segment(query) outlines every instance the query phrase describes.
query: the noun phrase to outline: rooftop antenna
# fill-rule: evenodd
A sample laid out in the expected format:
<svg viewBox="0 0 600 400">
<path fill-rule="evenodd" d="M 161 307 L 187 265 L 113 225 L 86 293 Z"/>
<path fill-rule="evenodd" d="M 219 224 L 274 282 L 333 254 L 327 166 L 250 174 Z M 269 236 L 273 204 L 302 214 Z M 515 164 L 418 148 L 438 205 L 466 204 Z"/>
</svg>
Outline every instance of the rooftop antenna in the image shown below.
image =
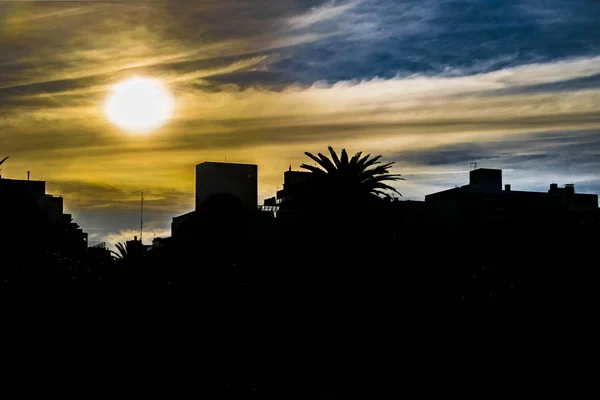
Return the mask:
<svg viewBox="0 0 600 400">
<path fill-rule="evenodd" d="M 6 157 L 0 161 L 0 177 L 1 179 L 2 164 L 10 157 L 8 156 Z"/>
<path fill-rule="evenodd" d="M 478 169 L 477 168 L 477 164 L 479 163 L 475 162 L 471 162 L 470 165 L 470 170 Z"/>
<path fill-rule="evenodd" d="M 29 182 L 30 178 L 30 171 L 27 171 L 27 179 Z"/>
</svg>

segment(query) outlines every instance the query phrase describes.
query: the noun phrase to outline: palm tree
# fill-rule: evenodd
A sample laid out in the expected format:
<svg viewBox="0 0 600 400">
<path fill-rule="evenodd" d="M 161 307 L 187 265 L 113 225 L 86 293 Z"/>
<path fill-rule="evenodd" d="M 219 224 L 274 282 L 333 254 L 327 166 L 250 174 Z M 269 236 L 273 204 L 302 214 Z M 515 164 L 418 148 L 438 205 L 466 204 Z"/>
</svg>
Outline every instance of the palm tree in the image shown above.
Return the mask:
<svg viewBox="0 0 600 400">
<path fill-rule="evenodd" d="M 405 180 L 399 174 L 390 174 L 389 170 L 393 162 L 383 164 L 379 161 L 382 156 L 371 157 L 371 153 L 364 156 L 362 152 L 357 152 L 351 159 L 343 148 L 339 157 L 332 147 L 328 146 L 331 158 L 320 153 L 316 156 L 308 152 L 304 153 L 318 164 L 314 166 L 302 163 L 301 168 L 311 171 L 311 175 L 308 181 L 308 188 L 311 193 L 312 201 L 320 204 L 334 202 L 330 204 L 339 207 L 346 205 L 363 205 L 367 202 L 391 197 L 391 192 L 402 195 L 395 189 L 384 182 L 389 181 Z"/>
<path fill-rule="evenodd" d="M 127 246 L 120 242 L 115 244 L 116 249 L 117 247 L 118 252 L 113 251 L 115 250 L 110 250 L 111 254 L 112 254 L 114 259 L 123 260 L 128 256 L 127 248 L 125 247 Z"/>
<path fill-rule="evenodd" d="M 143 257 L 144 253 L 144 248 L 140 241 L 129 241 L 124 244 L 120 242 L 115 245 L 118 251 L 118 252 L 111 250 L 111 255 L 112 253 L 114 259 L 126 261 L 131 261 L 138 260 Z"/>
</svg>

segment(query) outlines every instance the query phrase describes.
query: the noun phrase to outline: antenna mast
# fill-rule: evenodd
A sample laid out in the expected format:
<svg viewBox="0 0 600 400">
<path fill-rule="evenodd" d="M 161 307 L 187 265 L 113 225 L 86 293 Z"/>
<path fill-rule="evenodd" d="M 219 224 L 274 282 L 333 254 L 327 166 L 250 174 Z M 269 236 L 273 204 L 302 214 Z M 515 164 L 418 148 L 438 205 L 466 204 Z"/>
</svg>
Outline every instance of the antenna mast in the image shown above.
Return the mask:
<svg viewBox="0 0 600 400">
<path fill-rule="evenodd" d="M 143 202 L 144 198 L 143 196 L 143 192 L 141 192 L 141 210 L 140 229 L 140 242 L 144 243 L 143 242 Z"/>
<path fill-rule="evenodd" d="M 475 162 L 471 162 L 470 165 L 470 170 L 475 169 L 477 169 L 477 164 L 479 163 Z"/>
</svg>

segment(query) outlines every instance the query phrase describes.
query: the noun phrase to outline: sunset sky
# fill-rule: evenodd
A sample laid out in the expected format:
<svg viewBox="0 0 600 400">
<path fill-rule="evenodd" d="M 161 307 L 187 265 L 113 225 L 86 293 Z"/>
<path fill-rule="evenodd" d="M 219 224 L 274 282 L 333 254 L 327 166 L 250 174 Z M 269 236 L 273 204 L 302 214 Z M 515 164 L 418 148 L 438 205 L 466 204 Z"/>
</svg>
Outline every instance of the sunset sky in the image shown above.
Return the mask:
<svg viewBox="0 0 600 400">
<path fill-rule="evenodd" d="M 4 178 L 24 179 L 31 170 L 31 179 L 46 180 L 48 194 L 63 195 L 66 209 L 90 236 L 90 243 L 123 241 L 140 233 L 140 190 L 145 196 L 144 238 L 148 244 L 153 236 L 169 236 L 171 219 L 194 208 L 194 165 L 204 161 L 226 161 L 259 164 L 259 200 L 273 196 L 290 164 L 296 170 L 307 158 L 303 151 L 324 152 L 328 146 L 383 155 L 383 161 L 395 161 L 393 171 L 407 179 L 394 184 L 406 199 L 423 200 L 426 194 L 468 183 L 469 163 L 504 170 L 504 181 L 517 190 L 547 191 L 550 182 L 575 184 L 576 192 L 600 194 L 600 0 L 259 0 L 129 1 L 0 1 L 0 159 L 10 155 L 1 172 Z M 163 84 L 173 97 L 173 114 L 154 132 L 133 133 L 112 122 L 105 111 L 113 85 L 134 77 L 154 78 Z"/>
</svg>

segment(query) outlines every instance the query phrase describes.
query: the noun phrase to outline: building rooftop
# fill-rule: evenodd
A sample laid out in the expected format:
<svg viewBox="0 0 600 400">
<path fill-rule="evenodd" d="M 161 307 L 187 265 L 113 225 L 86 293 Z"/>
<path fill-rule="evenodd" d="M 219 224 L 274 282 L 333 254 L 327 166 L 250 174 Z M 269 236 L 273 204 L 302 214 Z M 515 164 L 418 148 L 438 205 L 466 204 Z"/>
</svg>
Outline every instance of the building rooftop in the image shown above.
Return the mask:
<svg viewBox="0 0 600 400">
<path fill-rule="evenodd" d="M 225 165 L 234 166 L 257 166 L 256 164 L 244 163 L 224 162 L 205 161 L 198 164 L 197 165 L 197 166 L 204 165 L 227 166 Z"/>
</svg>

